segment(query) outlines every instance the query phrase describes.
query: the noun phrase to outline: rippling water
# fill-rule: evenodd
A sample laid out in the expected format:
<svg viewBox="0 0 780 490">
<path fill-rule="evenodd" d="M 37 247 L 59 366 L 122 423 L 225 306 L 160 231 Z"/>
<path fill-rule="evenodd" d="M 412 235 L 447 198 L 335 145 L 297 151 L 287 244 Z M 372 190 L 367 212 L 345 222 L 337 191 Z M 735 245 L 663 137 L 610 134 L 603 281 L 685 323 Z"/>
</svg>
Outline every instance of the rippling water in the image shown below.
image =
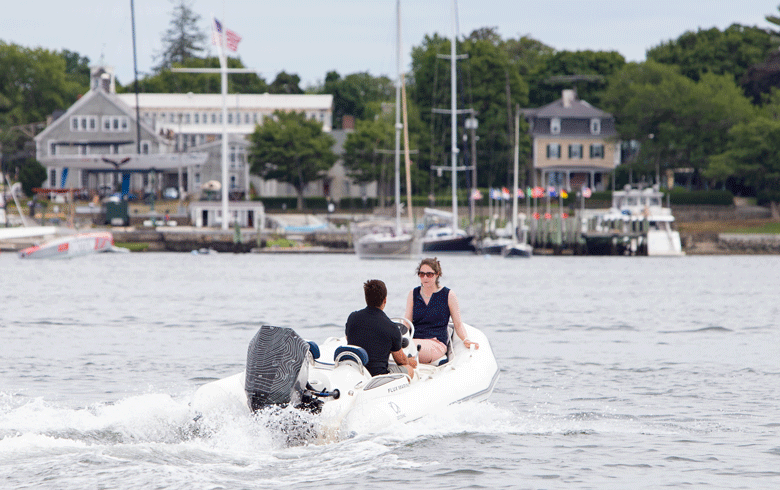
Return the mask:
<svg viewBox="0 0 780 490">
<path fill-rule="evenodd" d="M 262 422 L 228 414 L 206 430 L 195 428 L 187 402 L 200 384 L 243 370 L 247 344 L 262 323 L 293 327 L 304 337 L 316 340 L 341 333 L 348 313 L 363 306 L 362 281 L 381 278 L 389 285 L 388 314 L 402 316 L 407 291 L 415 285 L 414 262 L 362 261 L 350 255 L 202 255 L 145 253 L 101 255 L 63 261 L 21 261 L 12 254 L 1 254 L 0 325 L 0 488 L 91 488 L 387 488 L 410 484 L 411 488 L 780 488 L 780 309 L 778 299 L 780 256 L 655 258 L 535 257 L 529 260 L 506 260 L 494 257 L 452 256 L 442 258 L 445 284 L 457 292 L 465 320 L 486 331 L 503 373 L 489 402 L 461 404 L 415 422 L 331 444 L 287 447 Z"/>
</svg>

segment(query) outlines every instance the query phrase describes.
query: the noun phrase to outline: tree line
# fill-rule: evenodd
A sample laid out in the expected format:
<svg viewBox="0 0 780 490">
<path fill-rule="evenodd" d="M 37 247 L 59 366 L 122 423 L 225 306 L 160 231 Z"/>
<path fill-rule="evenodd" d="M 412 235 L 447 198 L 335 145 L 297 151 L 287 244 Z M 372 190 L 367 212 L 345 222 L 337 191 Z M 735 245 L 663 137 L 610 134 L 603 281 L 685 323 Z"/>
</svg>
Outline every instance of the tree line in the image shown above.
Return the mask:
<svg viewBox="0 0 780 490">
<path fill-rule="evenodd" d="M 579 98 L 615 115 L 619 139 L 640 143 L 622 168 L 631 168 L 634 176 L 651 180 L 656 173 L 682 168 L 690 169 L 690 188 L 724 188 L 741 195 L 767 194 L 780 201 L 780 31 L 735 24 L 723 30 L 716 28 L 688 32 L 648 50 L 645 62 L 629 63 L 616 51 L 559 51 L 528 36 L 506 39 L 494 28 L 480 28 L 457 40 L 457 52 L 468 56 L 457 63 L 458 109 L 472 109 L 478 121 L 476 155 L 470 155 L 469 135 L 459 117 L 457 141 L 462 142 L 459 155 L 465 164 L 477 159 L 479 187 L 506 186 L 511 180 L 513 107 L 539 107 L 560 98 L 561 89 L 575 87 Z M 229 77 L 230 93 L 320 93 L 334 96 L 333 125 L 339 129 L 345 120 L 354 120 L 354 130 L 345 139 L 343 159 L 348 175 L 358 183 L 378 181 L 383 194 L 390 194 L 394 129 L 395 77 L 375 76 L 365 72 L 342 75 L 331 70 L 318 85 L 302 88 L 297 74 L 281 72 L 270 83 L 254 73 Z M 74 52 L 22 47 L 0 41 L 0 141 L 3 145 L 4 163 L 30 140 L 14 127 L 44 121 L 52 112 L 68 108 L 89 86 L 89 60 Z M 410 147 L 416 150 L 411 178 L 414 194 L 433 194 L 449 187 L 449 176 L 440 179 L 432 167 L 449 162 L 450 118 L 433 111 L 450 107 L 450 63 L 437 55 L 449 53 L 449 39 L 433 33 L 411 49 L 411 65 L 406 75 Z M 335 162 L 330 136 L 320 134 L 300 116 L 278 114 L 252 134 L 251 169 L 255 174 L 292 183 L 301 192 L 306 183 L 318 178 Z M 197 26 L 199 19 L 186 0 L 177 0 L 153 72 L 138 80 L 141 92 L 219 93 L 220 86 L 218 74 L 174 74 L 170 67 L 219 67 L 218 58 L 202 56 L 205 38 Z M 521 161 L 529 162 L 530 142 L 525 123 L 521 121 Z M 133 83 L 118 82 L 118 91 L 134 91 Z M 244 67 L 239 56 L 228 60 L 230 67 Z M 780 28 L 780 18 L 768 14 L 767 21 Z M 461 187 L 470 187 L 470 177 L 461 174 Z"/>
</svg>

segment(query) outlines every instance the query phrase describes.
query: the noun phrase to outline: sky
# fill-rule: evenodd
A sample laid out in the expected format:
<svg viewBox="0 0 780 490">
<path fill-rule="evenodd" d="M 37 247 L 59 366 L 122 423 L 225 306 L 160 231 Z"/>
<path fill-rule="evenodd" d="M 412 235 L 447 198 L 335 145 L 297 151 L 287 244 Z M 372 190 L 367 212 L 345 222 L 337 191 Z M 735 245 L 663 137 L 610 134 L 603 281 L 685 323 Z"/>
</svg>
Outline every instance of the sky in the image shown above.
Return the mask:
<svg viewBox="0 0 780 490">
<path fill-rule="evenodd" d="M 204 34 L 210 35 L 212 15 L 242 37 L 237 53 L 246 67 L 255 69 L 270 83 L 281 70 L 300 75 L 302 88 L 321 83 L 327 72 L 334 70 L 343 75 L 359 72 L 396 77 L 396 1 L 389 0 L 189 0 L 193 11 L 199 15 Z M 526 35 L 558 50 L 598 50 L 619 52 L 629 61 L 644 61 L 647 49 L 678 37 L 685 32 L 716 27 L 722 30 L 734 23 L 765 28 L 776 27 L 764 20 L 766 15 L 778 15 L 779 0 L 465 0 L 458 0 L 458 33 L 465 36 L 479 27 L 496 27 L 503 38 L 516 38 Z M 95 64 L 102 59 L 115 70 L 119 83 L 128 84 L 134 77 L 131 0 L 18 0 L 5 2 L 0 17 L 0 40 L 28 47 L 75 51 Z M 449 37 L 452 31 L 452 0 L 401 0 L 402 20 L 403 67 L 409 69 L 411 47 L 420 45 L 426 35 L 438 34 Z M 137 63 L 140 78 L 150 73 L 162 48 L 161 39 L 170 22 L 174 4 L 169 0 L 132 0 L 134 4 Z M 217 51 L 209 44 L 212 55 Z"/>
</svg>

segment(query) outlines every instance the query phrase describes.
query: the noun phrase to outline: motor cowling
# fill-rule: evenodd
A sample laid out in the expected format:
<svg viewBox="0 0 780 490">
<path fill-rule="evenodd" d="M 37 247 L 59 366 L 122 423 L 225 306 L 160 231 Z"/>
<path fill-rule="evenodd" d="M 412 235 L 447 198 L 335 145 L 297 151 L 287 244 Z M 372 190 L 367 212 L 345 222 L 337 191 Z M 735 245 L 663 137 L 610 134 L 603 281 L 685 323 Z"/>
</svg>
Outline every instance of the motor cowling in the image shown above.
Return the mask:
<svg viewBox="0 0 780 490">
<path fill-rule="evenodd" d="M 308 408 L 307 404 L 311 403 L 311 397 L 306 390 L 309 364 L 308 360 L 310 345 L 293 330 L 286 327 L 262 326 L 251 341 L 248 348 L 245 381 L 245 389 L 251 411 L 256 411 L 269 406 L 288 406 Z"/>
</svg>

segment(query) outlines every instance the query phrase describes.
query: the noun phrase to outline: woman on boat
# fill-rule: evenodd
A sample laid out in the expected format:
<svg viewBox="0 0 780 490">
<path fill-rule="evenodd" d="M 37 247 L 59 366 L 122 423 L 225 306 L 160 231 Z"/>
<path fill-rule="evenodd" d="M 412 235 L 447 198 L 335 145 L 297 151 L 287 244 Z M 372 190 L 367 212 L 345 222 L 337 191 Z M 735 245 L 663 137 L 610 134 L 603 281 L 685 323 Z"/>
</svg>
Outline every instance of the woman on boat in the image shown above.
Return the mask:
<svg viewBox="0 0 780 490">
<path fill-rule="evenodd" d="M 442 270 L 439 262 L 435 257 L 422 259 L 416 270 L 422 284 L 410 291 L 408 296 L 405 317 L 411 320 L 414 325 L 414 338 L 419 350 L 419 363 L 431 363 L 439 360 L 446 356 L 448 339 L 448 324 L 451 317 L 457 335 L 468 349 L 472 345 L 479 349 L 479 344 L 468 339 L 461 320 L 458 300 L 454 292 L 448 288 L 439 286 L 439 279 L 442 275 Z"/>
</svg>

